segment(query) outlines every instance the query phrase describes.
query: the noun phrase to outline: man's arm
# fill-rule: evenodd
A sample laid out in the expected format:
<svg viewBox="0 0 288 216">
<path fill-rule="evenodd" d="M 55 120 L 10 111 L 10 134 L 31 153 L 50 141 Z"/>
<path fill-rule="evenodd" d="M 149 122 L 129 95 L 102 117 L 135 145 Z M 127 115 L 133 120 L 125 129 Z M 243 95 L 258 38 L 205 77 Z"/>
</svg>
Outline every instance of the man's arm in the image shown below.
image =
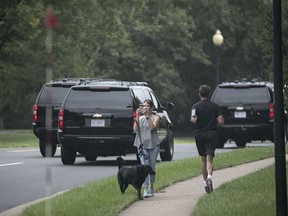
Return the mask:
<svg viewBox="0 0 288 216">
<path fill-rule="evenodd" d="M 191 112 L 191 117 L 190 121 L 194 124 L 198 121 L 197 120 L 196 110 L 193 106 Z"/>
<path fill-rule="evenodd" d="M 190 122 L 191 121 L 194 125 L 197 121 L 197 116 L 191 116 Z"/>
<path fill-rule="evenodd" d="M 220 124 L 224 124 L 224 118 L 221 114 L 219 117 L 218 115 L 217 122 Z"/>
</svg>

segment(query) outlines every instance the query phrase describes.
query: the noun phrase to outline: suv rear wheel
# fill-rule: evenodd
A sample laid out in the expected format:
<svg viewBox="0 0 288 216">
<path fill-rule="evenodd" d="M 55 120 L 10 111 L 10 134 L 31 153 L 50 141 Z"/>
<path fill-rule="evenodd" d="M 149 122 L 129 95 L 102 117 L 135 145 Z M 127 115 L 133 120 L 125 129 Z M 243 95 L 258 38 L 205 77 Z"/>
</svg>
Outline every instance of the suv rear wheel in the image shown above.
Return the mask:
<svg viewBox="0 0 288 216">
<path fill-rule="evenodd" d="M 85 157 L 86 161 L 95 161 L 97 158 L 97 156 L 92 154 L 87 154 L 83 157 Z"/>
<path fill-rule="evenodd" d="M 66 147 L 61 146 L 61 159 L 63 164 L 66 165 L 73 165 L 76 159 L 76 151 L 70 149 L 64 148 Z"/>
<path fill-rule="evenodd" d="M 160 157 L 162 161 L 171 161 L 173 157 L 174 153 L 174 145 L 173 132 L 170 130 L 168 130 L 167 136 L 165 140 L 161 145 L 160 147 L 166 151 L 160 152 Z"/>
<path fill-rule="evenodd" d="M 39 146 L 40 152 L 43 157 L 46 157 L 47 156 L 46 151 L 46 147 L 47 143 L 43 140 L 39 140 Z M 52 143 L 52 155 L 50 156 L 54 156 L 56 152 L 57 148 L 57 144 L 56 143 Z"/>
<path fill-rule="evenodd" d="M 235 142 L 237 146 L 237 147 L 241 147 L 241 148 L 245 147 L 247 142 L 245 140 L 241 139 L 237 140 Z"/>
<path fill-rule="evenodd" d="M 227 138 L 219 136 L 217 142 L 217 144 L 216 148 L 223 148 L 226 142 L 227 142 Z"/>
</svg>

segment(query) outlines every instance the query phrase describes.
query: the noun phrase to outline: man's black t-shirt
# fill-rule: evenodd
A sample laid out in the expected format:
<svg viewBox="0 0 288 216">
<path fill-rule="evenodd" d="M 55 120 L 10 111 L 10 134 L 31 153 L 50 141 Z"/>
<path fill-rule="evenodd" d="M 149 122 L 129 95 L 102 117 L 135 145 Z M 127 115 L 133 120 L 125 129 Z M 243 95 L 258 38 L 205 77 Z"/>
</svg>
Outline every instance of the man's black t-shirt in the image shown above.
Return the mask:
<svg viewBox="0 0 288 216">
<path fill-rule="evenodd" d="M 195 111 L 195 115 L 197 115 L 197 119 L 195 131 L 195 136 L 198 132 L 202 131 L 217 130 L 217 119 L 221 114 L 222 116 L 220 107 L 216 104 L 207 99 L 203 100 L 202 100 L 193 105 L 192 110 L 192 115 L 193 115 Z"/>
</svg>

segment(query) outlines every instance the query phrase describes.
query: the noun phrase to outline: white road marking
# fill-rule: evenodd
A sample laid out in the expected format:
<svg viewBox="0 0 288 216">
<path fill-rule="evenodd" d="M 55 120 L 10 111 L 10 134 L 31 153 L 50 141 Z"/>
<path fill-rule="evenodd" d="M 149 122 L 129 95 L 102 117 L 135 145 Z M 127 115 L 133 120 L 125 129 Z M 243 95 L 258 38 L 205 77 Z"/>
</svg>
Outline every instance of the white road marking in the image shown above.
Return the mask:
<svg viewBox="0 0 288 216">
<path fill-rule="evenodd" d="M 20 152 L 32 152 L 39 151 L 39 149 L 27 149 L 29 150 L 25 149 L 21 149 L 23 150 L 12 150 L 7 152 L 11 152 L 14 153 L 17 152 L 15 153 Z"/>
<path fill-rule="evenodd" d="M 0 164 L 0 167 L 8 166 L 17 165 L 23 164 L 25 162 L 18 162 L 14 163 L 2 164 Z"/>
</svg>

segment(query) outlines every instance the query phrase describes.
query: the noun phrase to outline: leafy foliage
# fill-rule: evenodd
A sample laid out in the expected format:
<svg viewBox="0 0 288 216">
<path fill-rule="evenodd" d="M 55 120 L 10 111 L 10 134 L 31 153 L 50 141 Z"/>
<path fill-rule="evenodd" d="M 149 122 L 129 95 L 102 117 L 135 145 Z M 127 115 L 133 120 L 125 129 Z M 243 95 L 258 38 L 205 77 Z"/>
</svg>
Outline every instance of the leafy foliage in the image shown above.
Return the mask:
<svg viewBox="0 0 288 216">
<path fill-rule="evenodd" d="M 52 78 L 67 77 L 89 77 L 110 78 L 137 81 L 147 81 L 155 90 L 162 101 L 172 101 L 175 105 L 175 109 L 172 115 L 172 119 L 177 127 L 182 130 L 190 128 L 189 119 L 191 105 L 198 100 L 197 91 L 200 84 L 207 84 L 215 88 L 216 50 L 212 42 L 212 37 L 216 29 L 220 29 L 224 37 L 224 43 L 219 51 L 220 67 L 220 81 L 226 81 L 244 78 L 273 79 L 272 61 L 273 57 L 272 48 L 272 6 L 271 1 L 265 0 L 246 1 L 208 0 L 168 0 L 164 1 L 146 0 L 124 0 L 120 2 L 116 0 L 76 0 L 66 1 L 52 0 L 55 16 L 60 24 L 58 28 L 53 29 L 53 50 L 52 54 L 53 74 Z M 29 128 L 31 123 L 31 108 L 38 92 L 46 80 L 45 68 L 48 60 L 45 49 L 46 33 L 43 23 L 44 13 L 47 6 L 46 1 L 28 0 L 3 0 L 0 4 L 0 88 L 0 128 Z M 287 81 L 287 41 L 283 41 L 283 65 L 285 84 Z M 287 35 L 287 3 L 283 2 L 283 36 Z"/>
</svg>

